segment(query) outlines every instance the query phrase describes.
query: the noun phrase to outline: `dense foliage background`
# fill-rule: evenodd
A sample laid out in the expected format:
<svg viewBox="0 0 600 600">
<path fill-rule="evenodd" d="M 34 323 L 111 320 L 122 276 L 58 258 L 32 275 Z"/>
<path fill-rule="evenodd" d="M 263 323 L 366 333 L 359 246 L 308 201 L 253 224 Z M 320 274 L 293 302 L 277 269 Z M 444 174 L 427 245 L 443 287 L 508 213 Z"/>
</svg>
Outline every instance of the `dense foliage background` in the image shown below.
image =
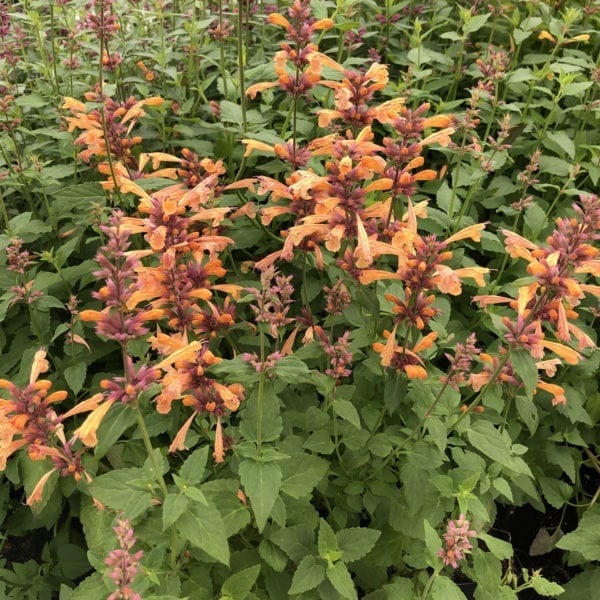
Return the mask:
<svg viewBox="0 0 600 600">
<path fill-rule="evenodd" d="M 593 0 L 511 2 L 300 0 L 292 2 L 173 0 L 0 1 L 0 439 L 2 550 L 0 595 L 7 598 L 281 599 L 460 599 L 593 598 L 600 582 L 600 546 L 597 339 L 600 215 L 600 6 Z"/>
</svg>

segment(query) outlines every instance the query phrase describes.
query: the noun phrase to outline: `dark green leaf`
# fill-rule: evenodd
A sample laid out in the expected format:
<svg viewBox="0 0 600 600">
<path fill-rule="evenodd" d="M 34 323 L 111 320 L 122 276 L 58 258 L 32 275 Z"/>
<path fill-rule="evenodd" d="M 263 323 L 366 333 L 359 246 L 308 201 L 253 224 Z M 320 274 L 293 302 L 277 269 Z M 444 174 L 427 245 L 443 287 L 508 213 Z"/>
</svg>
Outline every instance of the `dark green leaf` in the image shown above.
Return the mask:
<svg viewBox="0 0 600 600">
<path fill-rule="evenodd" d="M 341 400 L 335 399 L 333 405 L 333 409 L 336 415 L 347 421 L 359 430 L 361 427 L 360 418 L 358 412 L 353 404 L 348 400 Z"/>
<path fill-rule="evenodd" d="M 213 506 L 205 506 L 197 504 L 192 504 L 183 513 L 176 522 L 179 533 L 191 543 L 201 549 L 213 558 L 227 566 L 229 565 L 229 548 L 222 518 L 218 510 Z"/>
<path fill-rule="evenodd" d="M 87 367 L 84 362 L 80 362 L 65 368 L 63 372 L 65 380 L 74 394 L 78 394 L 81 390 L 87 373 Z"/>
</svg>

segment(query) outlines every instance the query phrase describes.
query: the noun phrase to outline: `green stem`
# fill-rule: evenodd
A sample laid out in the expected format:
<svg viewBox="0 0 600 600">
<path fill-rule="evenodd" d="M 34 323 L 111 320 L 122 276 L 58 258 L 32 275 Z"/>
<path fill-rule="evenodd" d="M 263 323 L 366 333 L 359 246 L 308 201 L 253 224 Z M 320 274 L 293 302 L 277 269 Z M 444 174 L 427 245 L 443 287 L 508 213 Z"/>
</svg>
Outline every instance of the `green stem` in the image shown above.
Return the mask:
<svg viewBox="0 0 600 600">
<path fill-rule="evenodd" d="M 265 347 L 265 335 L 261 328 L 259 335 L 260 339 L 260 354 L 261 366 L 262 368 L 259 377 L 257 400 L 257 422 L 256 426 L 257 434 L 257 451 L 258 461 L 262 460 L 262 426 L 263 408 L 264 392 L 266 373 L 264 368 L 266 356 Z"/>
<path fill-rule="evenodd" d="M 248 48 L 244 48 L 243 37 L 244 15 L 243 4 L 240 0 L 238 3 L 238 26 L 237 43 L 238 63 L 240 94 L 240 102 L 242 117 L 242 130 L 244 135 L 246 135 L 247 131 L 246 99 L 245 94 L 245 73 L 244 69 L 245 57 L 245 52 Z"/>
</svg>

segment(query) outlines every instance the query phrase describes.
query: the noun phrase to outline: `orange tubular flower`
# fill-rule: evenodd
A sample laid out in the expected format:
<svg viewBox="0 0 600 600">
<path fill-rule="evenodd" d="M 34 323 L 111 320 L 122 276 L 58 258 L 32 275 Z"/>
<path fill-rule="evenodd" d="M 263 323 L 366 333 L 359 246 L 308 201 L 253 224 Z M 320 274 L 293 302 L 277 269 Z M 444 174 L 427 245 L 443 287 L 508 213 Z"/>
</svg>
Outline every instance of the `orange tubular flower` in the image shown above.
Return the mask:
<svg viewBox="0 0 600 600">
<path fill-rule="evenodd" d="M 411 350 L 395 344 L 395 335 L 396 327 L 392 332 L 384 331 L 384 336 L 387 340 L 386 345 L 378 342 L 373 344 L 373 349 L 381 355 L 381 364 L 385 367 L 392 367 L 398 372 L 403 372 L 410 378 L 424 379 L 428 376 L 423 364 L 423 360 L 416 354 L 432 347 L 437 337 L 437 332 L 432 332 L 423 337 Z"/>
</svg>

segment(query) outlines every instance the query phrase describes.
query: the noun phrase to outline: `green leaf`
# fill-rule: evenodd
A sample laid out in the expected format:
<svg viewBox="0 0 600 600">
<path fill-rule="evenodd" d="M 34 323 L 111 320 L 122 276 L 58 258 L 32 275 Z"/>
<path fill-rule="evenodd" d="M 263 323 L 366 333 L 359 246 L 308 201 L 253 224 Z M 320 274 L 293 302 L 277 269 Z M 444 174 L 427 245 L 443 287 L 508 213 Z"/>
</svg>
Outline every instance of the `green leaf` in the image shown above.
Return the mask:
<svg viewBox="0 0 600 600">
<path fill-rule="evenodd" d="M 341 400 L 335 399 L 333 403 L 333 409 L 336 415 L 349 422 L 358 429 L 361 429 L 360 417 L 356 408 L 349 400 Z"/>
<path fill-rule="evenodd" d="M 259 533 L 263 530 L 267 520 L 278 497 L 282 478 L 282 472 L 280 467 L 276 462 L 260 463 L 253 460 L 244 460 L 239 467 L 240 480 L 247 496 L 249 497 L 256 520 Z"/>
<path fill-rule="evenodd" d="M 325 520 L 321 518 L 318 535 L 318 552 L 320 557 L 333 561 L 339 559 L 341 554 L 338 548 L 338 544 L 336 536 L 332 528 Z"/>
<path fill-rule="evenodd" d="M 429 560 L 432 561 L 429 566 L 433 566 L 435 563 L 435 559 L 437 552 L 441 549 L 442 545 L 440 537 L 436 531 L 426 519 L 425 519 L 423 523 L 424 529 L 424 535 L 425 543 L 429 556 Z"/>
<path fill-rule="evenodd" d="M 575 145 L 571 136 L 564 131 L 551 131 L 546 134 L 546 139 L 542 140 L 543 145 L 554 151 L 560 156 L 566 154 L 573 161 L 575 157 Z"/>
<path fill-rule="evenodd" d="M 196 450 L 186 459 L 179 472 L 180 475 L 188 484 L 193 485 L 202 481 L 204 474 L 208 457 L 209 450 L 208 446 L 205 446 Z"/>
<path fill-rule="evenodd" d="M 221 588 L 221 594 L 226 595 L 233 600 L 245 600 L 256 581 L 261 569 L 261 565 L 254 565 L 254 566 L 244 569 L 230 576 L 223 584 Z"/>
<path fill-rule="evenodd" d="M 108 451 L 119 439 L 126 430 L 136 422 L 136 415 L 134 410 L 129 404 L 119 403 L 115 403 L 110 409 L 100 425 L 97 435 L 98 443 L 94 450 L 94 455 L 99 458 L 105 455 Z"/>
<path fill-rule="evenodd" d="M 50 101 L 41 97 L 40 95 L 35 93 L 19 96 L 14 100 L 15 104 L 22 107 L 35 108 L 40 108 L 49 104 L 50 104 Z"/>
<path fill-rule="evenodd" d="M 259 554 L 264 561 L 275 571 L 279 573 L 283 572 L 288 562 L 288 559 L 284 552 L 277 546 L 266 538 L 263 538 L 260 543 L 258 548 Z"/>
<path fill-rule="evenodd" d="M 32 460 L 26 452 L 19 456 L 19 469 L 27 497 L 31 495 L 41 478 L 49 472 L 53 470 L 53 464 L 48 460 Z M 58 479 L 58 473 L 55 471 L 46 483 L 43 491 L 42 500 L 33 504 L 30 509 L 36 514 L 39 514 L 44 509 L 57 485 Z"/>
<path fill-rule="evenodd" d="M 467 599 L 460 589 L 452 580 L 445 576 L 441 575 L 435 578 L 431 590 L 431 599 L 434 600 L 468 600 Z"/>
<path fill-rule="evenodd" d="M 74 394 L 78 394 L 81 390 L 86 376 L 87 368 L 85 362 L 80 362 L 65 368 L 63 372 L 65 380 Z"/>
<path fill-rule="evenodd" d="M 365 556 L 372 550 L 380 536 L 381 532 L 377 530 L 368 528 L 356 527 L 341 530 L 336 535 L 338 546 L 342 553 L 341 559 L 347 563 L 355 561 Z"/>
<path fill-rule="evenodd" d="M 513 556 L 513 549 L 511 544 L 507 542 L 491 536 L 483 532 L 478 532 L 477 538 L 485 542 L 489 550 L 494 556 L 500 560 L 507 560 Z"/>
<path fill-rule="evenodd" d="M 299 454 L 284 460 L 280 463 L 282 471 L 281 491 L 292 497 L 297 499 L 310 494 L 315 486 L 320 482 L 327 472 L 329 467 L 329 463 L 321 458 L 307 454 Z"/>
<path fill-rule="evenodd" d="M 600 508 L 597 504 L 588 509 L 583 515 L 576 530 L 565 535 L 556 545 L 559 548 L 566 550 L 575 551 L 582 555 L 586 560 L 593 561 L 600 560 Z"/>
<path fill-rule="evenodd" d="M 305 556 L 299 564 L 292 580 L 291 586 L 289 590 L 289 594 L 299 594 L 315 588 L 325 579 L 325 567 L 320 563 L 316 557 L 312 556 Z"/>
<path fill-rule="evenodd" d="M 192 504 L 182 514 L 176 522 L 177 528 L 180 534 L 191 543 L 201 549 L 213 558 L 229 567 L 229 549 L 223 521 L 219 512 L 212 504 L 208 506 Z"/>
<path fill-rule="evenodd" d="M 546 477 L 539 477 L 538 480 L 543 494 L 548 503 L 554 508 L 559 509 L 563 507 L 573 496 L 573 487 L 567 483 L 554 478 Z"/>
<path fill-rule="evenodd" d="M 558 176 L 561 177 L 565 177 L 569 175 L 571 164 L 564 160 L 555 157 L 542 155 L 539 160 L 540 166 L 540 172 Z"/>
<path fill-rule="evenodd" d="M 82 581 L 70 596 L 69 600 L 89 600 L 92 598 L 105 598 L 110 592 L 110 591 L 105 584 L 100 573 L 94 573 Z"/>
<path fill-rule="evenodd" d="M 529 476 L 532 476 L 530 469 L 522 459 L 512 456 L 511 440 L 507 432 L 497 430 L 492 423 L 485 421 L 476 421 L 467 432 L 467 436 L 470 443 L 478 450 L 482 453 L 503 466 Z"/>
<path fill-rule="evenodd" d="M 276 377 L 280 380 L 289 383 L 300 383 L 310 381 L 310 371 L 304 362 L 294 356 L 285 356 L 285 357 L 277 361 L 273 370 Z"/>
<path fill-rule="evenodd" d="M 473 16 L 474 15 L 469 15 L 465 21 L 463 28 L 463 32 L 466 34 L 473 33 L 477 31 L 483 27 L 486 23 L 490 16 L 490 13 L 486 13 Z"/>
<path fill-rule="evenodd" d="M 516 407 L 519 415 L 529 430 L 530 434 L 533 435 L 537 430 L 539 423 L 539 415 L 537 406 L 533 399 L 519 394 L 516 398 Z"/>
<path fill-rule="evenodd" d="M 295 525 L 275 531 L 270 536 L 271 541 L 283 550 L 290 558 L 293 562 L 298 562 L 313 550 L 314 544 L 314 533 L 312 528 L 307 525 L 304 524 L 300 525 Z"/>
<path fill-rule="evenodd" d="M 241 126 L 243 122 L 243 117 L 242 110 L 240 106 L 232 102 L 227 100 L 220 101 L 220 119 L 224 122 L 234 123 Z"/>
<path fill-rule="evenodd" d="M 516 349 L 512 348 L 509 353 L 512 366 L 515 372 L 524 384 L 526 393 L 528 398 L 532 397 L 538 381 L 538 373 L 535 361 L 528 351 L 520 348 Z"/>
<path fill-rule="evenodd" d="M 335 589 L 343 598 L 347 598 L 349 600 L 357 600 L 358 596 L 350 574 L 346 566 L 343 562 L 338 562 L 327 570 L 327 577 Z"/>
<path fill-rule="evenodd" d="M 126 517 L 134 519 L 140 516 L 152 506 L 152 496 L 148 491 L 137 488 L 134 484 L 135 480 L 139 480 L 142 475 L 142 469 L 132 468 L 112 471 L 96 478 L 88 485 L 92 496 L 110 508 L 123 512 Z"/>
<path fill-rule="evenodd" d="M 163 531 L 166 531 L 181 515 L 187 508 L 189 503 L 188 499 L 184 496 L 179 494 L 168 494 L 165 499 L 162 508 Z"/>
<path fill-rule="evenodd" d="M 550 597 L 557 596 L 563 593 L 566 590 L 558 584 L 545 579 L 542 575 L 535 573 L 531 577 L 530 582 L 534 590 L 540 595 Z"/>
<path fill-rule="evenodd" d="M 240 433 L 246 441 L 256 442 L 260 431 L 261 441 L 264 442 L 273 441 L 278 439 L 283 429 L 283 423 L 280 414 L 280 401 L 274 390 L 273 382 L 267 381 L 264 387 L 262 406 L 260 415 L 258 414 L 259 408 L 258 396 L 259 390 L 257 385 L 245 403 L 245 407 L 241 411 L 241 420 L 239 429 Z M 260 416 L 260 430 L 258 426 L 259 420 Z"/>
</svg>

